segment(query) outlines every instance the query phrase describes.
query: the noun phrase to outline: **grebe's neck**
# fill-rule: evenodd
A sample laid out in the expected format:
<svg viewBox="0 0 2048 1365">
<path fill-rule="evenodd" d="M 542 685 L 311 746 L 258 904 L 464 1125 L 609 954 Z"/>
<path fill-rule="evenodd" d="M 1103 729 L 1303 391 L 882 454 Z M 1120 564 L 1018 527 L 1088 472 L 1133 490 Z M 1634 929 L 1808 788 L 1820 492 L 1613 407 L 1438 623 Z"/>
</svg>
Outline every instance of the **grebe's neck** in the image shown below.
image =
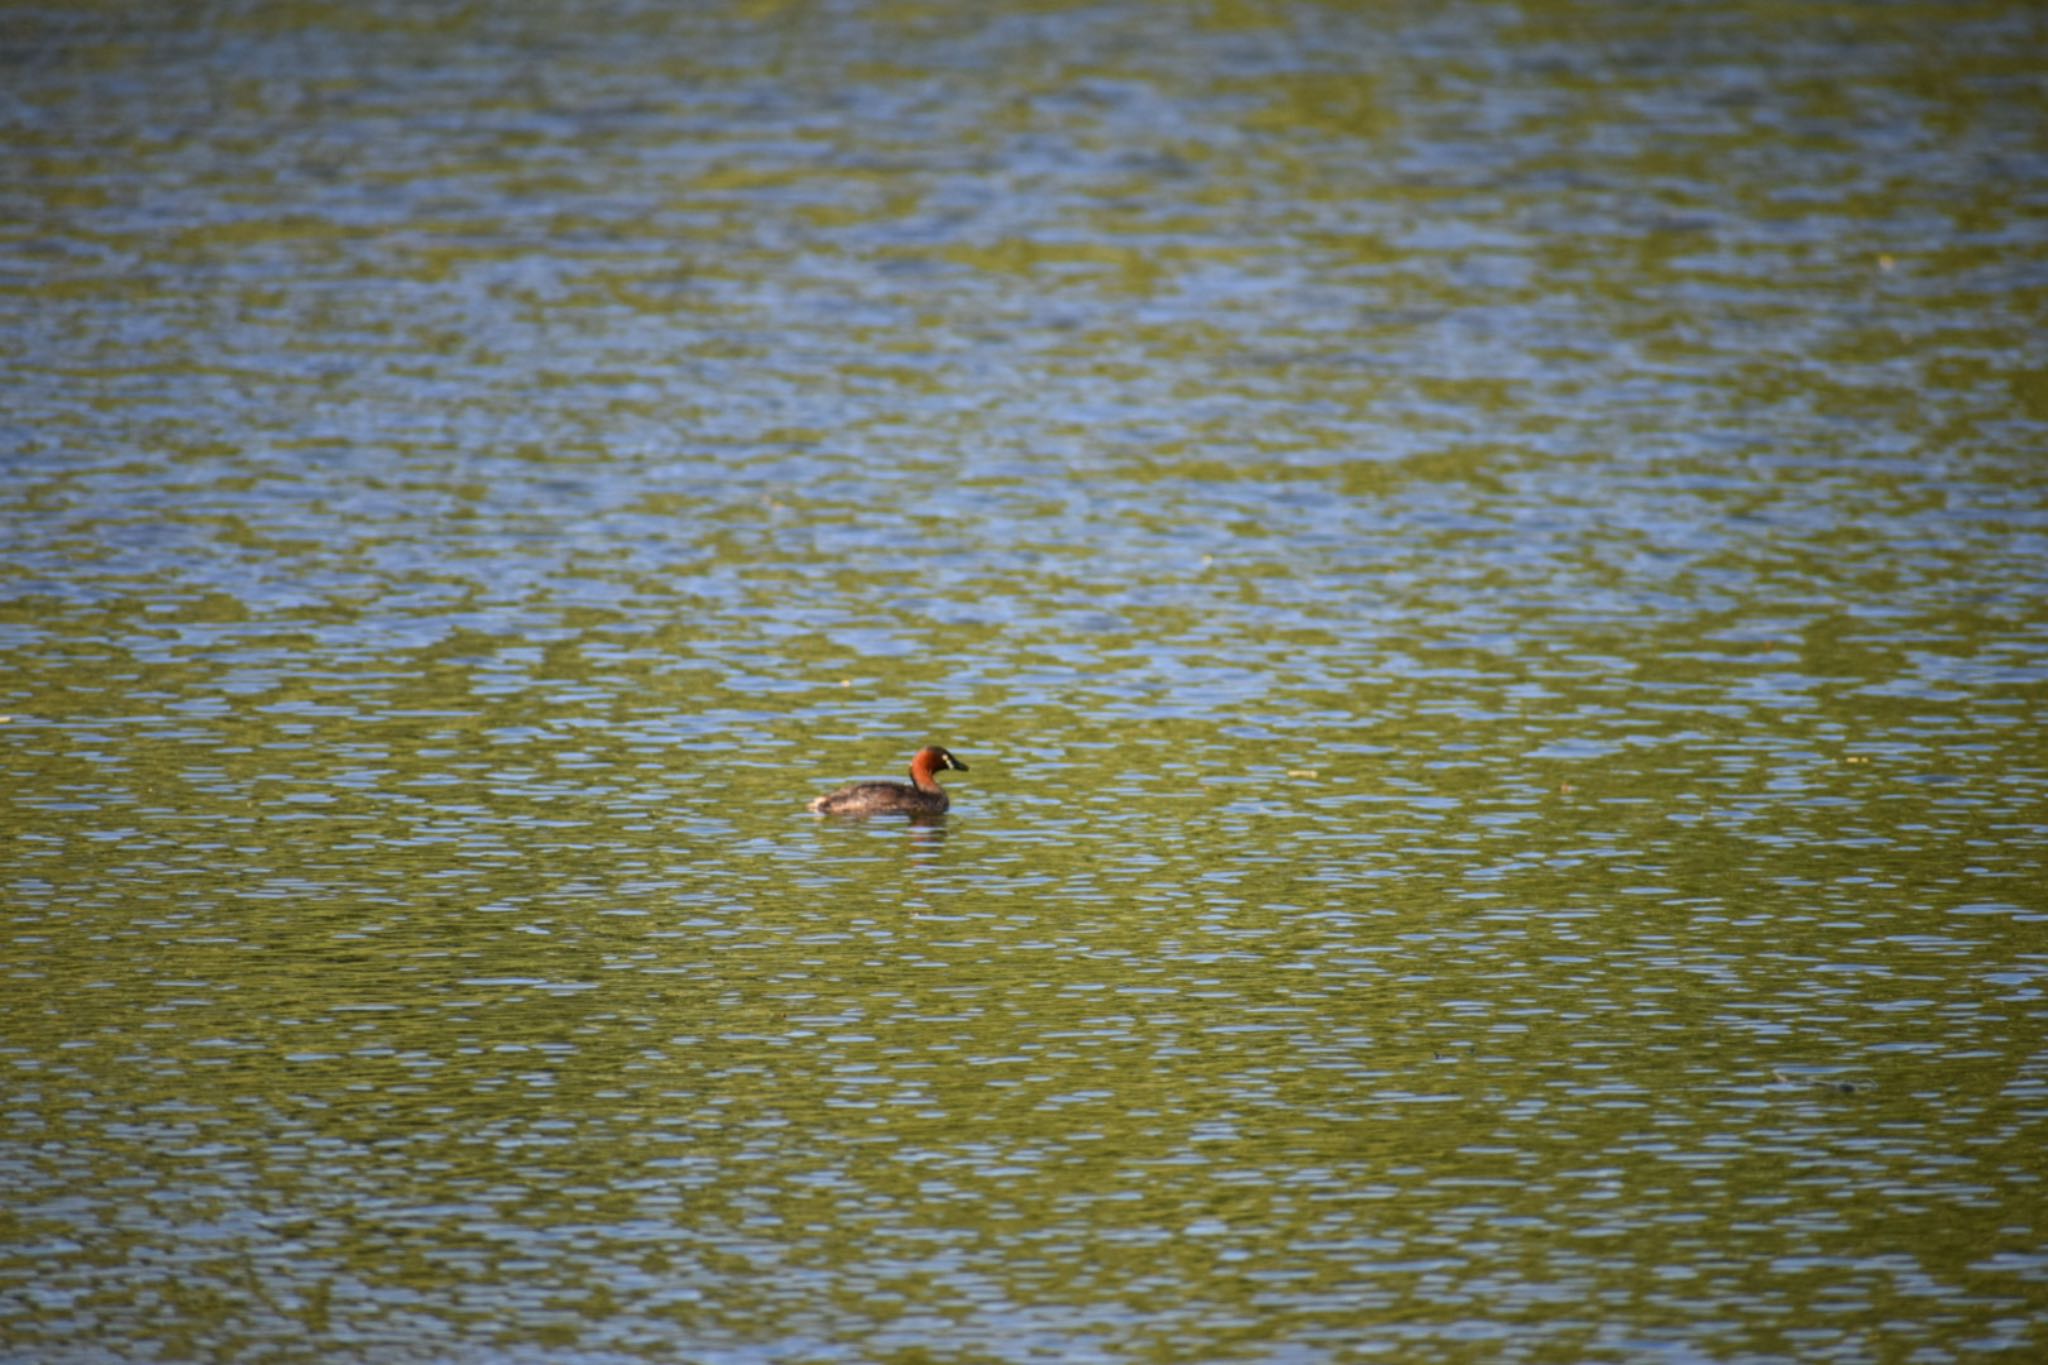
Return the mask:
<svg viewBox="0 0 2048 1365">
<path fill-rule="evenodd" d="M 913 759 L 909 771 L 913 785 L 918 789 L 929 792 L 938 792 L 942 790 L 935 777 L 935 771 L 938 765 L 937 757 L 930 752 L 921 750 Z"/>
</svg>

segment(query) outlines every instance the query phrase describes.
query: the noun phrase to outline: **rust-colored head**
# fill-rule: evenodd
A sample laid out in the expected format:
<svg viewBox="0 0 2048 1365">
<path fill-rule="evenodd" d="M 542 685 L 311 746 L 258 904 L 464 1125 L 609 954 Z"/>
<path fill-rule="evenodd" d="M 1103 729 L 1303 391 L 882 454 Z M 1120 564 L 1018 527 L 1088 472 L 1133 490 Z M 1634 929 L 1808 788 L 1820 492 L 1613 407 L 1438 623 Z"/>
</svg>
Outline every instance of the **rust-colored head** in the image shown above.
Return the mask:
<svg viewBox="0 0 2048 1365">
<path fill-rule="evenodd" d="M 937 785 L 934 776 L 937 771 L 946 770 L 968 771 L 967 765 L 961 762 L 945 748 L 937 746 L 926 746 L 918 751 L 911 760 L 910 773 L 914 784 L 921 788 L 932 788 Z"/>
</svg>

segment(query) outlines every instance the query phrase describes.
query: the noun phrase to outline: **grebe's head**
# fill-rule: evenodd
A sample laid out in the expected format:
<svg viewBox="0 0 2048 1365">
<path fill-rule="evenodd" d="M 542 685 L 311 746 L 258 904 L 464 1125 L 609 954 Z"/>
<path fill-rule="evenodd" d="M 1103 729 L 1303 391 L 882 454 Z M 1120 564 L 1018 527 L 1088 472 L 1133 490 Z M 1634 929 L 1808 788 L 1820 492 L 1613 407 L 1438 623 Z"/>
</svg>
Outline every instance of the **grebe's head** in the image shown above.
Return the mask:
<svg viewBox="0 0 2048 1365">
<path fill-rule="evenodd" d="M 913 768 L 920 768 L 927 772 L 946 770 L 968 771 L 967 766 L 944 748 L 939 746 L 926 746 L 918 751 L 912 762 Z"/>
</svg>

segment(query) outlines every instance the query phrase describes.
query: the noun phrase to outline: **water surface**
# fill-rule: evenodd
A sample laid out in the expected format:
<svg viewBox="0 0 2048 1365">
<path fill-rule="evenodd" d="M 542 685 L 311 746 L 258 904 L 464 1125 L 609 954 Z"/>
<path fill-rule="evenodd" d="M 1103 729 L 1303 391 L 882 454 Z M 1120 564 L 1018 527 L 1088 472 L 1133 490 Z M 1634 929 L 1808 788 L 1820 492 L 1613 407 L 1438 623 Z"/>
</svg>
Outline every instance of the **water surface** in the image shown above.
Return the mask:
<svg viewBox="0 0 2048 1365">
<path fill-rule="evenodd" d="M 38 11 L 9 31 L 0 179 L 0 736 L 7 818 L 0 854 L 0 1356 L 26 1359 L 1353 1360 L 1937 1360 L 2048 1351 L 2048 896 L 2048 526 L 2044 34 L 2028 6 L 1174 5 L 1091 4 Z M 803 801 L 941 741 L 969 763 L 940 826 L 818 824 Z"/>
</svg>

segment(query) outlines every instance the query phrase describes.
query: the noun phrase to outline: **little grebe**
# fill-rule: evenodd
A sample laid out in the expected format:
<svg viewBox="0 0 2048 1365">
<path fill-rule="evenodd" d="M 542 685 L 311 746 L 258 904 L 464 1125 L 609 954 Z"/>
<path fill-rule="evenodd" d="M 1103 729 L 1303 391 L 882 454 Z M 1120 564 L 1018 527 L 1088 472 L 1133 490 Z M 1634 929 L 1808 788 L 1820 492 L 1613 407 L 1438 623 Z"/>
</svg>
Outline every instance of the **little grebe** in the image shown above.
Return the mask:
<svg viewBox="0 0 2048 1365">
<path fill-rule="evenodd" d="M 949 810 L 949 798 L 934 776 L 940 770 L 968 771 L 967 766 L 942 747 L 928 746 L 917 751 L 910 764 L 911 785 L 892 782 L 869 782 L 852 784 L 809 802 L 808 809 L 821 815 L 861 815 L 897 813 L 915 815 L 939 815 Z"/>
</svg>

